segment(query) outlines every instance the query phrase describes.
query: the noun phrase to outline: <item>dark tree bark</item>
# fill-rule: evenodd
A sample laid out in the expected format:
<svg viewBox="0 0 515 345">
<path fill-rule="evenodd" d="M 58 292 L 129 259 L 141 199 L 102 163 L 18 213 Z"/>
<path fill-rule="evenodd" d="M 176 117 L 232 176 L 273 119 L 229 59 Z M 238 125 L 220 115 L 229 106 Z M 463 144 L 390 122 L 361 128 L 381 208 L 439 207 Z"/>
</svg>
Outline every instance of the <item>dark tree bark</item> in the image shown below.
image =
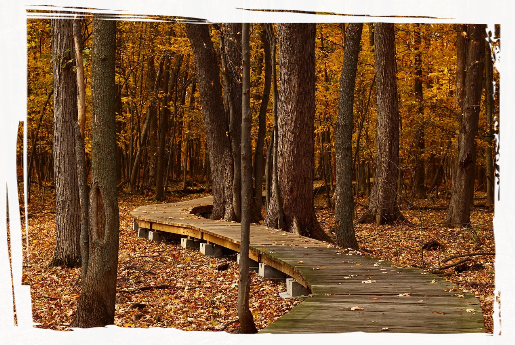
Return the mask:
<svg viewBox="0 0 515 345">
<path fill-rule="evenodd" d="M 229 127 L 225 114 L 222 98 L 222 92 L 219 77 L 219 70 L 217 58 L 209 32 L 208 25 L 192 24 L 186 24 L 187 33 L 193 52 L 197 73 L 197 78 L 201 99 L 210 164 L 213 187 L 213 206 L 212 219 L 234 220 L 235 216 L 233 204 L 233 191 L 232 187 L 233 169 L 233 160 L 230 140 L 227 134 Z"/>
<path fill-rule="evenodd" d="M 116 138 L 115 105 L 113 101 L 116 95 L 115 74 L 116 21 L 108 20 L 103 20 L 96 15 L 93 20 L 92 91 L 92 183 L 90 195 L 90 203 L 89 260 L 87 264 L 87 272 L 82 283 L 82 290 L 73 326 L 85 328 L 92 327 L 101 327 L 114 323 L 119 237 L 119 217 L 117 197 L 116 177 L 114 173 L 116 166 Z"/>
<path fill-rule="evenodd" d="M 221 55 L 223 59 L 223 72 L 225 81 L 224 92 L 225 98 L 229 111 L 229 135 L 231 143 L 234 167 L 233 186 L 233 204 L 236 220 L 240 221 L 241 215 L 241 145 L 242 95 L 242 52 L 241 41 L 242 23 L 227 23 L 222 25 L 222 50 Z"/>
<path fill-rule="evenodd" d="M 467 35 L 468 39 L 467 46 L 466 72 L 465 83 L 465 92 L 460 121 L 460 131 L 458 141 L 458 162 L 456 172 L 453 179 L 450 202 L 447 217 L 445 223 L 449 226 L 470 226 L 470 210 L 473 192 L 473 182 L 476 157 L 475 143 L 474 141 L 477 134 L 482 88 L 482 81 L 484 69 L 485 37 L 485 26 L 477 24 L 469 24 L 467 30 Z"/>
<path fill-rule="evenodd" d="M 375 221 L 377 225 L 389 223 L 404 219 L 397 205 L 397 194 L 399 170 L 398 166 L 399 158 L 399 123 L 398 100 L 396 77 L 395 44 L 394 23 L 375 23 L 374 28 L 375 58 L 375 69 L 377 88 L 378 125 L 377 142 L 377 157 L 376 172 L 368 208 L 358 221 L 362 223 Z"/>
<path fill-rule="evenodd" d="M 73 20 L 51 19 L 53 64 L 54 86 L 54 118 L 53 159 L 54 172 L 56 208 L 56 244 L 53 258 L 49 266 L 79 267 L 81 263 L 80 240 L 80 211 L 76 156 L 75 151 L 75 124 L 77 120 L 77 84 L 73 59 Z"/>
<path fill-rule="evenodd" d="M 239 271 L 238 300 L 238 313 L 241 333 L 249 334 L 257 332 L 252 313 L 249 308 L 250 282 L 249 263 L 250 229 L 252 197 L 252 158 L 251 135 L 250 92 L 250 64 L 249 41 L 249 24 L 245 22 L 242 26 L 242 57 L 243 61 L 242 86 L 242 111 L 241 134 L 241 179 L 242 183 L 241 190 L 242 209 L 241 210 L 241 231 Z"/>
<path fill-rule="evenodd" d="M 11 111 L 9 105 L 9 64 L 7 58 L 7 44 L 3 38 L 0 42 L 0 126 L 2 134 L 2 160 L 0 168 L 0 176 L 2 177 L 4 185 L 4 214 L 14 214 L 21 213 L 20 207 L 18 203 L 18 194 L 16 191 L 16 157 L 14 151 L 14 144 L 11 129 Z M 5 31 L 4 18 L 2 12 L 4 2 L 0 2 L 0 31 Z"/>
<path fill-rule="evenodd" d="M 277 142 L 278 160 L 278 176 L 279 194 L 284 213 L 284 225 L 283 230 L 318 239 L 330 241 L 329 237 L 321 228 L 316 218 L 314 210 L 313 185 L 314 140 L 315 96 L 315 42 L 316 26 L 312 23 L 300 24 L 278 24 L 280 80 L 278 112 L 278 138 Z M 264 223 L 273 226 L 277 224 L 278 215 L 270 206 Z M 273 200 L 270 205 L 274 204 Z"/>
<path fill-rule="evenodd" d="M 339 97 L 339 109 L 335 134 L 336 158 L 336 168 L 335 215 L 336 243 L 341 247 L 358 249 L 359 247 L 355 235 L 353 224 L 354 205 L 352 185 L 353 170 L 352 153 L 353 116 L 354 94 L 356 75 L 363 23 L 352 23 L 348 25 L 346 33 L 346 40 L 344 50 L 343 68 L 340 80 Z"/>
</svg>

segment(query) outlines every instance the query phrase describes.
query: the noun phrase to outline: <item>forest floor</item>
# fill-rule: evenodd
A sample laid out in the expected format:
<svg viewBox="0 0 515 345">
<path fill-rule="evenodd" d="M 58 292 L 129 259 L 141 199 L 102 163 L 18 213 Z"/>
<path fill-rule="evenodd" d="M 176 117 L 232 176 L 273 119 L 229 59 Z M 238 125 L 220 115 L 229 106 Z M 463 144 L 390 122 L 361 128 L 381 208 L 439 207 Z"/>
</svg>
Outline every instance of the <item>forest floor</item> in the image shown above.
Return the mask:
<svg viewBox="0 0 515 345">
<path fill-rule="evenodd" d="M 211 258 L 189 249 L 183 249 L 177 240 L 159 243 L 137 238 L 129 212 L 137 206 L 154 203 L 151 195 L 133 195 L 122 193 L 119 197 L 120 221 L 120 243 L 115 324 L 122 327 L 172 327 L 183 330 L 238 332 L 237 311 L 238 266 L 234 257 Z M 480 300 L 487 332 L 493 332 L 492 316 L 494 296 L 494 256 L 486 255 L 459 257 L 446 263 L 445 259 L 457 255 L 494 252 L 493 213 L 481 206 L 482 195 L 478 194 L 478 202 L 471 215 L 473 227 L 469 229 L 452 229 L 443 227 L 441 223 L 446 214 L 447 199 L 423 199 L 401 210 L 410 223 L 380 226 L 369 224 L 355 226 L 356 234 L 362 252 L 391 262 L 398 267 L 417 267 L 428 270 L 451 264 L 463 259 L 470 259 L 461 264 L 436 272 L 458 286 L 457 291 L 470 291 Z M 31 285 L 33 319 L 37 327 L 68 331 L 74 316 L 80 291 L 79 269 L 49 267 L 55 244 L 55 202 L 52 193 L 47 191 L 45 195 L 34 193 L 29 208 L 29 231 L 30 263 L 23 273 L 23 281 Z M 278 294 L 286 289 L 284 282 L 269 280 L 252 273 L 250 306 L 258 329 L 263 328 L 302 301 L 299 299 L 284 300 Z M 326 205 L 324 196 L 320 195 L 315 200 L 316 214 L 324 229 L 333 237 L 334 212 Z M 195 192 L 176 192 L 169 194 L 167 202 L 173 202 L 206 196 L 202 189 Z M 368 200 L 359 198 L 357 208 L 357 216 L 364 211 Z"/>
</svg>

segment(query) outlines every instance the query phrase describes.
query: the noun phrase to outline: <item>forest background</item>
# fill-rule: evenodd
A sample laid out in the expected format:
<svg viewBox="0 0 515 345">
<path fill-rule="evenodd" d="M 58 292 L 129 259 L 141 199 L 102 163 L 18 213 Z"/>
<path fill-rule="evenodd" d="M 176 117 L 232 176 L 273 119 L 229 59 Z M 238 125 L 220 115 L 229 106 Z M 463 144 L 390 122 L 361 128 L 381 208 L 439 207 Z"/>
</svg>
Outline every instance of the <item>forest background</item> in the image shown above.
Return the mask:
<svg viewBox="0 0 515 345">
<path fill-rule="evenodd" d="M 123 1 L 117 1 L 117 57 L 116 71 L 117 95 L 117 177 L 119 189 L 155 196 L 157 200 L 166 200 L 166 192 L 174 186 L 170 181 L 182 181 L 182 189 L 203 183 L 209 187 L 209 167 L 204 126 L 194 62 L 179 3 L 171 1 Z M 468 35 L 460 26 L 457 3 L 453 1 L 395 1 L 395 33 L 397 78 L 399 97 L 399 174 L 397 196 L 400 204 L 412 208 L 426 198 L 449 197 L 452 177 L 455 171 L 461 110 L 457 102 L 457 39 Z M 52 95 L 53 89 L 50 8 L 48 1 L 23 1 L 11 0 L 3 8 L 6 25 L 1 37 L 6 41 L 9 64 L 9 101 L 16 160 L 16 177 L 20 198 L 29 203 L 33 188 L 41 195 L 54 186 Z M 488 5 L 490 34 L 485 47 L 487 70 L 491 67 L 490 79 L 485 78 L 477 144 L 477 160 L 475 170 L 475 189 L 478 204 L 490 207 L 498 202 L 495 191 L 511 186 L 512 165 L 512 125 L 507 98 L 509 90 L 509 39 L 510 1 L 490 1 Z M 350 12 L 350 1 L 327 1 L 317 3 L 315 153 L 314 175 L 329 207 L 334 203 L 332 196 L 335 184 L 335 132 L 345 32 Z M 355 178 L 354 192 L 356 197 L 368 196 L 371 190 L 377 154 L 376 82 L 374 66 L 374 39 L 373 2 L 368 2 L 356 82 L 354 108 L 353 154 Z M 253 138 L 258 138 L 259 116 L 265 85 L 265 50 L 267 43 L 260 2 L 252 2 L 251 15 L 251 112 L 254 118 Z M 91 118 L 90 5 L 86 3 L 82 29 L 86 90 L 86 118 Z M 210 1 L 209 6 L 211 35 L 216 47 L 220 49 L 220 14 L 217 1 Z M 267 138 L 262 150 L 264 155 L 270 157 L 269 145 L 273 126 L 273 96 L 267 106 L 266 127 Z M 88 119 L 84 130 L 86 154 L 91 154 L 91 127 Z M 496 188 L 488 188 L 487 172 L 491 168 L 492 183 Z M 158 174 L 160 155 L 165 163 L 164 173 Z M 489 79 L 493 82 L 488 90 Z M 415 84 L 424 92 L 417 91 Z"/>
</svg>

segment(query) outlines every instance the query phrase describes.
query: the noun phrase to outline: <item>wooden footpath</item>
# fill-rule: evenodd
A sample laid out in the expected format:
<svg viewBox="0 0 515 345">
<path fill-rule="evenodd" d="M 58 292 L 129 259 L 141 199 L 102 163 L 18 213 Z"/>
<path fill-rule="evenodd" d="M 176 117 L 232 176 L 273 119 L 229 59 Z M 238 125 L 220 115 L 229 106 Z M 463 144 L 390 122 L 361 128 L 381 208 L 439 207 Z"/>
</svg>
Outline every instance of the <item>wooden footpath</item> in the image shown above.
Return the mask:
<svg viewBox="0 0 515 345">
<path fill-rule="evenodd" d="M 250 259 L 263 263 L 283 272 L 311 290 L 312 294 L 286 314 L 264 329 L 259 333 L 324 333 L 369 332 L 436 333 L 485 333 L 482 311 L 478 300 L 471 293 L 451 292 L 453 285 L 434 275 L 415 268 L 397 268 L 389 262 L 341 249 L 323 242 L 259 225 L 251 225 L 250 242 Z M 209 211 L 208 207 L 212 202 L 212 196 L 184 202 L 143 206 L 130 212 L 135 220 L 135 227 L 178 234 L 203 240 L 239 252 L 240 223 L 210 220 L 196 215 Z"/>
</svg>

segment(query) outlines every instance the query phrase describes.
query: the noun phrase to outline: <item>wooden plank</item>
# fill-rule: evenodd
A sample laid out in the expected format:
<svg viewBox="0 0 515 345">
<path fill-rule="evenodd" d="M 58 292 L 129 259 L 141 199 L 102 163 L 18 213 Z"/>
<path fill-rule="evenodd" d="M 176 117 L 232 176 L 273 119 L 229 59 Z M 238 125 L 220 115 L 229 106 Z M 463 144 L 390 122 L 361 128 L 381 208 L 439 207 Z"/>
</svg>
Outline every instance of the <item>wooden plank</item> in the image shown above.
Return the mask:
<svg viewBox="0 0 515 345">
<path fill-rule="evenodd" d="M 452 285 L 440 277 L 422 271 L 416 268 L 397 268 L 392 263 L 354 252 L 348 252 L 319 241 L 259 225 L 251 224 L 251 243 L 249 256 L 253 260 L 264 263 L 293 277 L 300 283 L 312 290 L 314 294 L 278 320 L 260 332 L 267 333 L 381 332 L 442 333 L 485 332 L 479 300 L 469 293 L 450 292 Z M 180 203 L 151 205 L 139 207 L 131 212 L 139 227 L 190 236 L 239 251 L 240 227 L 239 223 L 209 220 L 190 213 L 209 209 L 212 196 Z M 358 305 L 362 310 L 351 310 Z"/>
</svg>

